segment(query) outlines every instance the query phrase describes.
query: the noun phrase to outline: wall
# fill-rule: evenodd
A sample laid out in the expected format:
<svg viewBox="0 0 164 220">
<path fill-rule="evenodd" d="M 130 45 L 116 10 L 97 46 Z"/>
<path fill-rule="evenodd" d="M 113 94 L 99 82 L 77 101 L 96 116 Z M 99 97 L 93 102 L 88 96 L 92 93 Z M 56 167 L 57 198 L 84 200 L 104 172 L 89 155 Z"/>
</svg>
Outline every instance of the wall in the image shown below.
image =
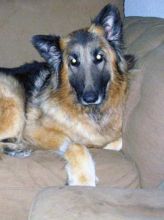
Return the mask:
<svg viewBox="0 0 164 220">
<path fill-rule="evenodd" d="M 159 17 L 164 18 L 164 0 L 125 0 L 125 15 L 128 16 L 144 16 Z"/>
</svg>

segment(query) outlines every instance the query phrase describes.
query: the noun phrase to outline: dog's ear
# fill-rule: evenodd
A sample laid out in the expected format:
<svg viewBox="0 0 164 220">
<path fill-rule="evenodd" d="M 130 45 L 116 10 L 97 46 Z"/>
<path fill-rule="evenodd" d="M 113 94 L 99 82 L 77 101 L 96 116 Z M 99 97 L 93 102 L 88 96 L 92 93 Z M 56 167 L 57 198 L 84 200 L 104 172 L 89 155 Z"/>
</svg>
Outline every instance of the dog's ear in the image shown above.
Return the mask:
<svg viewBox="0 0 164 220">
<path fill-rule="evenodd" d="M 32 43 L 39 53 L 55 70 L 57 72 L 59 71 L 60 65 L 62 61 L 62 54 L 60 48 L 60 38 L 59 36 L 45 35 L 36 35 L 32 37 Z"/>
<path fill-rule="evenodd" d="M 129 60 L 130 57 L 124 57 L 123 54 L 122 46 L 123 42 L 123 27 L 122 22 L 119 11 L 114 5 L 109 4 L 105 6 L 95 18 L 94 20 L 93 18 L 92 24 L 93 28 L 90 30 L 93 30 L 95 33 L 96 31 L 98 32 L 101 30 L 103 30 L 103 34 L 106 39 L 114 49 L 116 53 L 117 59 L 117 65 L 120 73 L 125 73 L 128 69 L 129 66 L 131 68 L 129 64 L 133 62 L 129 62 L 130 58 Z M 99 28 L 100 26 L 100 30 Z"/>
<path fill-rule="evenodd" d="M 114 42 L 118 42 L 122 41 L 122 23 L 119 11 L 118 10 L 116 7 L 110 4 L 109 4 L 105 6 L 95 18 L 95 19 L 92 20 L 92 25 L 93 23 L 96 27 L 97 26 L 103 27 L 105 34 L 106 39 L 111 42 L 114 41 Z"/>
</svg>

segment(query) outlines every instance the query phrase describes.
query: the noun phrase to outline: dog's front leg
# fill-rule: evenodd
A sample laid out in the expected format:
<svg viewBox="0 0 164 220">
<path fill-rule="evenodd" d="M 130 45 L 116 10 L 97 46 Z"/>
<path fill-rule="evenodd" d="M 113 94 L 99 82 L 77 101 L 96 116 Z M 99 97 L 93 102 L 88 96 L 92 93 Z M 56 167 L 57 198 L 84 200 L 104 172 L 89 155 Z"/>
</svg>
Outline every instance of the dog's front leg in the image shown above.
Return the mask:
<svg viewBox="0 0 164 220">
<path fill-rule="evenodd" d="M 67 161 L 66 169 L 68 177 L 68 185 L 75 185 L 92 186 L 96 186 L 96 185 L 95 164 L 90 153 L 86 147 L 82 145 L 76 144 L 70 144 L 67 150 L 64 155 L 64 157 Z"/>
<path fill-rule="evenodd" d="M 96 181 L 95 168 L 94 162 L 90 153 L 86 147 L 82 145 L 77 144 L 73 144 L 73 142 L 63 133 L 62 132 L 55 129 L 43 127 L 38 127 L 33 130 L 29 128 L 30 132 L 28 134 L 28 139 L 30 139 L 34 145 L 35 145 L 43 149 L 51 150 L 55 150 L 58 153 L 65 159 L 67 163 L 66 166 L 66 170 L 68 178 L 67 183 L 69 185 L 73 185 L 94 186 L 96 185 Z"/>
</svg>

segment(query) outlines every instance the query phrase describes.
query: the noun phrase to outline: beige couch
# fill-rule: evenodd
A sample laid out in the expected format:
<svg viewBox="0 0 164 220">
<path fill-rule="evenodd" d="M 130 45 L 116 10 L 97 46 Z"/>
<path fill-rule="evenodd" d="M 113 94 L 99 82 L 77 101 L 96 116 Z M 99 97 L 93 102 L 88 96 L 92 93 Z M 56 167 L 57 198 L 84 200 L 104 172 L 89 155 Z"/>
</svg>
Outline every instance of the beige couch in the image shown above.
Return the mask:
<svg viewBox="0 0 164 220">
<path fill-rule="evenodd" d="M 66 163 L 53 152 L 35 152 L 31 157 L 24 159 L 19 159 L 3 156 L 0 162 L 0 220 L 23 220 L 29 218 L 29 220 L 51 220 L 98 219 L 122 220 L 141 219 L 145 220 L 149 219 L 164 219 L 164 190 L 162 184 L 164 181 L 164 137 L 163 133 L 164 129 L 164 63 L 163 59 L 164 55 L 164 20 L 156 18 L 129 17 L 124 19 L 124 27 L 126 48 L 126 52 L 135 54 L 137 58 L 137 63 L 135 68 L 131 74 L 131 80 L 129 96 L 124 116 L 123 137 L 123 151 L 119 152 L 115 152 L 107 150 L 93 150 L 93 155 L 96 162 L 97 174 L 100 180 L 96 188 L 78 187 L 64 187 L 66 176 L 64 170 L 64 164 Z M 14 66 L 40 58 L 30 44 L 30 39 L 33 34 L 46 34 L 48 33 L 65 34 L 75 29 L 88 25 L 90 17 L 93 17 L 109 0 L 89 0 L 78 1 L 72 0 L 68 1 L 64 0 L 31 0 L 27 1 L 23 0 L 4 1 L 2 0 L 0 10 L 0 25 L 1 29 L 0 40 L 0 66 Z M 120 9 L 123 19 L 123 1 L 119 0 L 112 0 Z"/>
</svg>

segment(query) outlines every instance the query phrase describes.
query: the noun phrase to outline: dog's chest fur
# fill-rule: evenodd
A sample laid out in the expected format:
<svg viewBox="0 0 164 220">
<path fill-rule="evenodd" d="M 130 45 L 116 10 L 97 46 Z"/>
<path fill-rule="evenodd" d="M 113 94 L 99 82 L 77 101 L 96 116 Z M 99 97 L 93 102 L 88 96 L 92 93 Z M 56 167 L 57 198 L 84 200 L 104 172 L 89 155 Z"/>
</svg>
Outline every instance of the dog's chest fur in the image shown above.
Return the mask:
<svg viewBox="0 0 164 220">
<path fill-rule="evenodd" d="M 40 123 L 45 127 L 49 129 L 57 130 L 63 133 L 70 138 L 73 142 L 86 145 L 89 147 L 103 147 L 109 143 L 116 139 L 120 136 L 122 120 L 121 122 L 121 108 L 114 111 L 111 109 L 103 113 L 94 110 L 87 113 L 77 112 L 74 111 L 73 106 L 71 111 L 70 111 L 59 103 L 46 101 L 41 106 L 41 117 L 39 113 L 37 118 L 33 119 Z M 33 118 L 33 110 L 31 110 L 31 117 L 29 113 L 29 119 L 28 126 L 30 130 L 29 124 L 36 124 L 31 122 L 33 121 L 32 116 Z"/>
</svg>

